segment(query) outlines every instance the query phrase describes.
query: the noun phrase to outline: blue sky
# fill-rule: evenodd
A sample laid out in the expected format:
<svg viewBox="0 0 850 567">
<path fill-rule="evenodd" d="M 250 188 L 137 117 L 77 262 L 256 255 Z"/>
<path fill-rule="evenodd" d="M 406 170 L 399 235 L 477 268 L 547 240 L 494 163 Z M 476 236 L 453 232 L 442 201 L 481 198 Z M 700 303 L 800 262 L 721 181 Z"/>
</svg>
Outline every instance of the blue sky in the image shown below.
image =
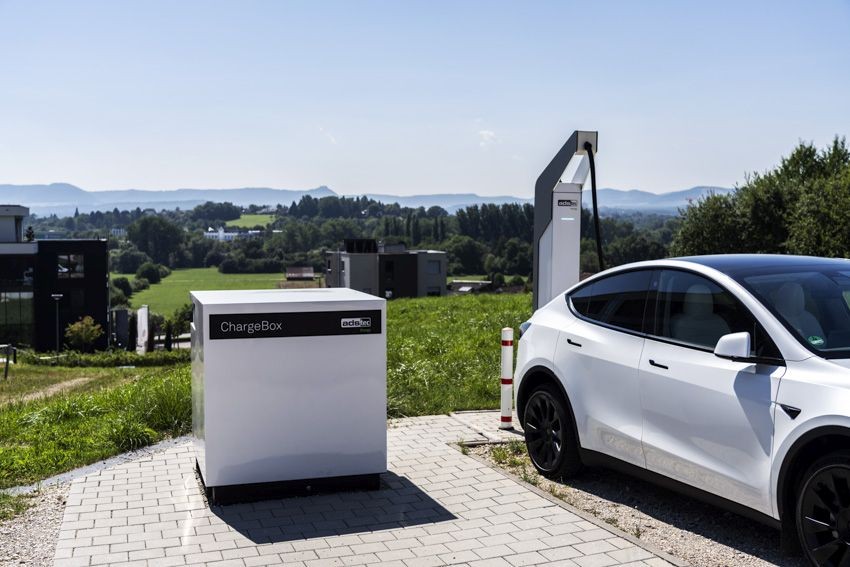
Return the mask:
<svg viewBox="0 0 850 567">
<path fill-rule="evenodd" d="M 772 2 L 500 2 L 496 1 L 192 2 L 41 2 L 0 0 L 0 183 L 68 182 L 90 189 L 269 186 L 301 189 L 325 184 L 343 194 L 464 192 L 531 196 L 536 177 L 573 129 L 599 130 L 599 185 L 664 192 L 700 184 L 729 186 L 743 182 L 746 173 L 770 168 L 801 139 L 823 145 L 850 129 L 850 1 Z"/>
</svg>

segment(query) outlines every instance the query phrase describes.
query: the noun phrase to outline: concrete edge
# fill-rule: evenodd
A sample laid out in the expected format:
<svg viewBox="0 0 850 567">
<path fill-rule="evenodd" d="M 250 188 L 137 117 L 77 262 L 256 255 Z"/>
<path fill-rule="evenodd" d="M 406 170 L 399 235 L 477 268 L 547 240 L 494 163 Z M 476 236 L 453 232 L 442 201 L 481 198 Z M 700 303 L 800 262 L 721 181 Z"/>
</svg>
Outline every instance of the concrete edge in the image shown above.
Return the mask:
<svg viewBox="0 0 850 567">
<path fill-rule="evenodd" d="M 60 484 L 69 483 L 77 479 L 108 468 L 135 460 L 141 457 L 155 454 L 185 443 L 191 439 L 191 435 L 186 435 L 174 438 L 170 438 L 134 451 L 126 452 L 92 464 L 76 468 L 42 480 L 34 484 L 7 488 L 0 491 L 12 495 L 37 493 L 40 488 Z"/>
<path fill-rule="evenodd" d="M 677 567 L 690 567 L 690 564 L 626 532 L 601 520 L 589 513 L 578 509 L 542 489 L 523 480 L 519 477 L 507 471 L 472 453 L 467 453 L 463 456 L 469 457 L 508 478 L 522 485 L 536 494 L 585 520 L 654 554 Z M 493 445 L 506 444 L 508 441 L 486 441 L 469 443 L 463 442 L 447 444 L 463 454 L 462 447 L 474 447 L 486 445 Z"/>
<path fill-rule="evenodd" d="M 452 412 L 448 414 L 452 419 L 477 433 L 489 441 L 499 443 L 504 441 L 499 436 L 463 421 L 455 416 L 465 414 L 470 414 L 491 413 L 496 414 L 500 413 L 500 410 L 484 410 L 480 411 L 470 410 L 465 410 L 461 411 Z M 512 427 L 510 430 L 498 430 L 504 433 L 508 433 L 517 436 L 518 439 L 524 439 L 524 433 Z"/>
</svg>

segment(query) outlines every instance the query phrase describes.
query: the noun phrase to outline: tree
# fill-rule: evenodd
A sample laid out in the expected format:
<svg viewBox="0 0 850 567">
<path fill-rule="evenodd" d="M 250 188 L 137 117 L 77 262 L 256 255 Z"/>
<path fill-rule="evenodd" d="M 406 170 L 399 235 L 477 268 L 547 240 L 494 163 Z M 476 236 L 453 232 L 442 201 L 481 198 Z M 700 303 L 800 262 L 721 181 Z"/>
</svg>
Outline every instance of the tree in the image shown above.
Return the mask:
<svg viewBox="0 0 850 567">
<path fill-rule="evenodd" d="M 682 224 L 671 245 L 671 253 L 676 256 L 740 252 L 743 244 L 741 226 L 734 195 L 711 194 L 681 212 Z"/>
<path fill-rule="evenodd" d="M 150 215 L 141 218 L 130 224 L 127 230 L 129 240 L 142 252 L 150 256 L 155 263 L 167 264 L 169 260 L 169 255 L 178 250 L 184 241 L 184 231 L 177 225 L 163 217 Z"/>
<path fill-rule="evenodd" d="M 209 201 L 195 207 L 192 211 L 191 215 L 193 219 L 208 222 L 221 222 L 238 219 L 242 213 L 241 208 L 229 202 L 217 203 Z"/>
<path fill-rule="evenodd" d="M 449 270 L 452 274 L 479 274 L 483 272 L 484 268 L 483 264 L 484 256 L 487 252 L 487 248 L 469 236 L 464 236 L 456 235 L 444 242 L 444 248 L 448 254 Z"/>
<path fill-rule="evenodd" d="M 749 176 L 746 184 L 730 195 L 711 195 L 683 211 L 681 225 L 672 243 L 672 252 L 677 255 L 742 252 L 757 253 L 796 253 L 823 256 L 847 256 L 850 252 L 850 233 L 845 229 L 846 219 L 850 211 L 850 154 L 844 140 L 836 137 L 830 146 L 819 152 L 812 144 L 802 143 L 772 171 Z"/>
<path fill-rule="evenodd" d="M 102 326 L 94 322 L 92 316 L 86 316 L 73 324 L 69 324 L 65 331 L 65 339 L 68 345 L 73 349 L 82 352 L 89 352 L 95 343 L 103 334 Z"/>
<path fill-rule="evenodd" d="M 151 284 L 158 284 L 161 280 L 161 273 L 158 265 L 150 262 L 146 262 L 138 268 L 135 275 L 138 280 L 145 279 Z"/>
<path fill-rule="evenodd" d="M 26 242 L 33 242 L 35 239 L 35 233 L 32 226 L 28 226 L 25 232 L 25 238 Z"/>
<path fill-rule="evenodd" d="M 151 262 L 150 256 L 142 252 L 132 245 L 124 246 L 118 250 L 111 253 L 110 260 L 112 269 L 120 273 L 135 273 L 141 265 L 147 262 Z"/>
</svg>

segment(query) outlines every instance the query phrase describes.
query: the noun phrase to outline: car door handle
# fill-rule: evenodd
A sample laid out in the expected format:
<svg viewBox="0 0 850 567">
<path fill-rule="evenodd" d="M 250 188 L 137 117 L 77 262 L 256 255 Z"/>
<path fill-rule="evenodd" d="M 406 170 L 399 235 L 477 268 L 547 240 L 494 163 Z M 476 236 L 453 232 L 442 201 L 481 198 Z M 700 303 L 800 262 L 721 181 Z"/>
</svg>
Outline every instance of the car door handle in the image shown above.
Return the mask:
<svg viewBox="0 0 850 567">
<path fill-rule="evenodd" d="M 656 367 L 667 370 L 668 366 L 658 363 L 650 358 L 649 363 L 650 365 Z"/>
<path fill-rule="evenodd" d="M 575 342 L 572 340 L 568 338 L 567 339 L 568 344 L 572 345 L 573 346 L 579 347 L 579 348 L 583 346 L 579 343 Z"/>
</svg>

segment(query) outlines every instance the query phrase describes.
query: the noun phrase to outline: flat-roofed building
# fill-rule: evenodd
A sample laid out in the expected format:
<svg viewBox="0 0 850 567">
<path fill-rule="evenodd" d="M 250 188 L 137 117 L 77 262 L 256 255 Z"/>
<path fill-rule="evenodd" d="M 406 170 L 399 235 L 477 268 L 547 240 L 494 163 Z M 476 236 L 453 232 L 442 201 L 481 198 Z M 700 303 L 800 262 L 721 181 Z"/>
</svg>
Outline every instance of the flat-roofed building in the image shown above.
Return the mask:
<svg viewBox="0 0 850 567">
<path fill-rule="evenodd" d="M 31 346 L 39 350 L 51 350 L 56 348 L 57 302 L 60 343 L 64 338 L 64 329 L 87 314 L 103 327 L 104 333 L 94 346 L 105 349 L 107 343 L 108 281 L 108 255 L 106 239 L 75 239 L 25 240 L 23 224 L 30 211 L 25 207 L 14 205 L 0 205 L 0 343 Z"/>
<path fill-rule="evenodd" d="M 327 252 L 326 275 L 326 287 L 346 287 L 388 299 L 403 297 L 440 296 L 446 294 L 447 255 L 444 251 L 426 250 L 407 250 L 401 245 L 384 246 L 371 239 L 353 239 L 345 241 L 344 250 Z"/>
</svg>

